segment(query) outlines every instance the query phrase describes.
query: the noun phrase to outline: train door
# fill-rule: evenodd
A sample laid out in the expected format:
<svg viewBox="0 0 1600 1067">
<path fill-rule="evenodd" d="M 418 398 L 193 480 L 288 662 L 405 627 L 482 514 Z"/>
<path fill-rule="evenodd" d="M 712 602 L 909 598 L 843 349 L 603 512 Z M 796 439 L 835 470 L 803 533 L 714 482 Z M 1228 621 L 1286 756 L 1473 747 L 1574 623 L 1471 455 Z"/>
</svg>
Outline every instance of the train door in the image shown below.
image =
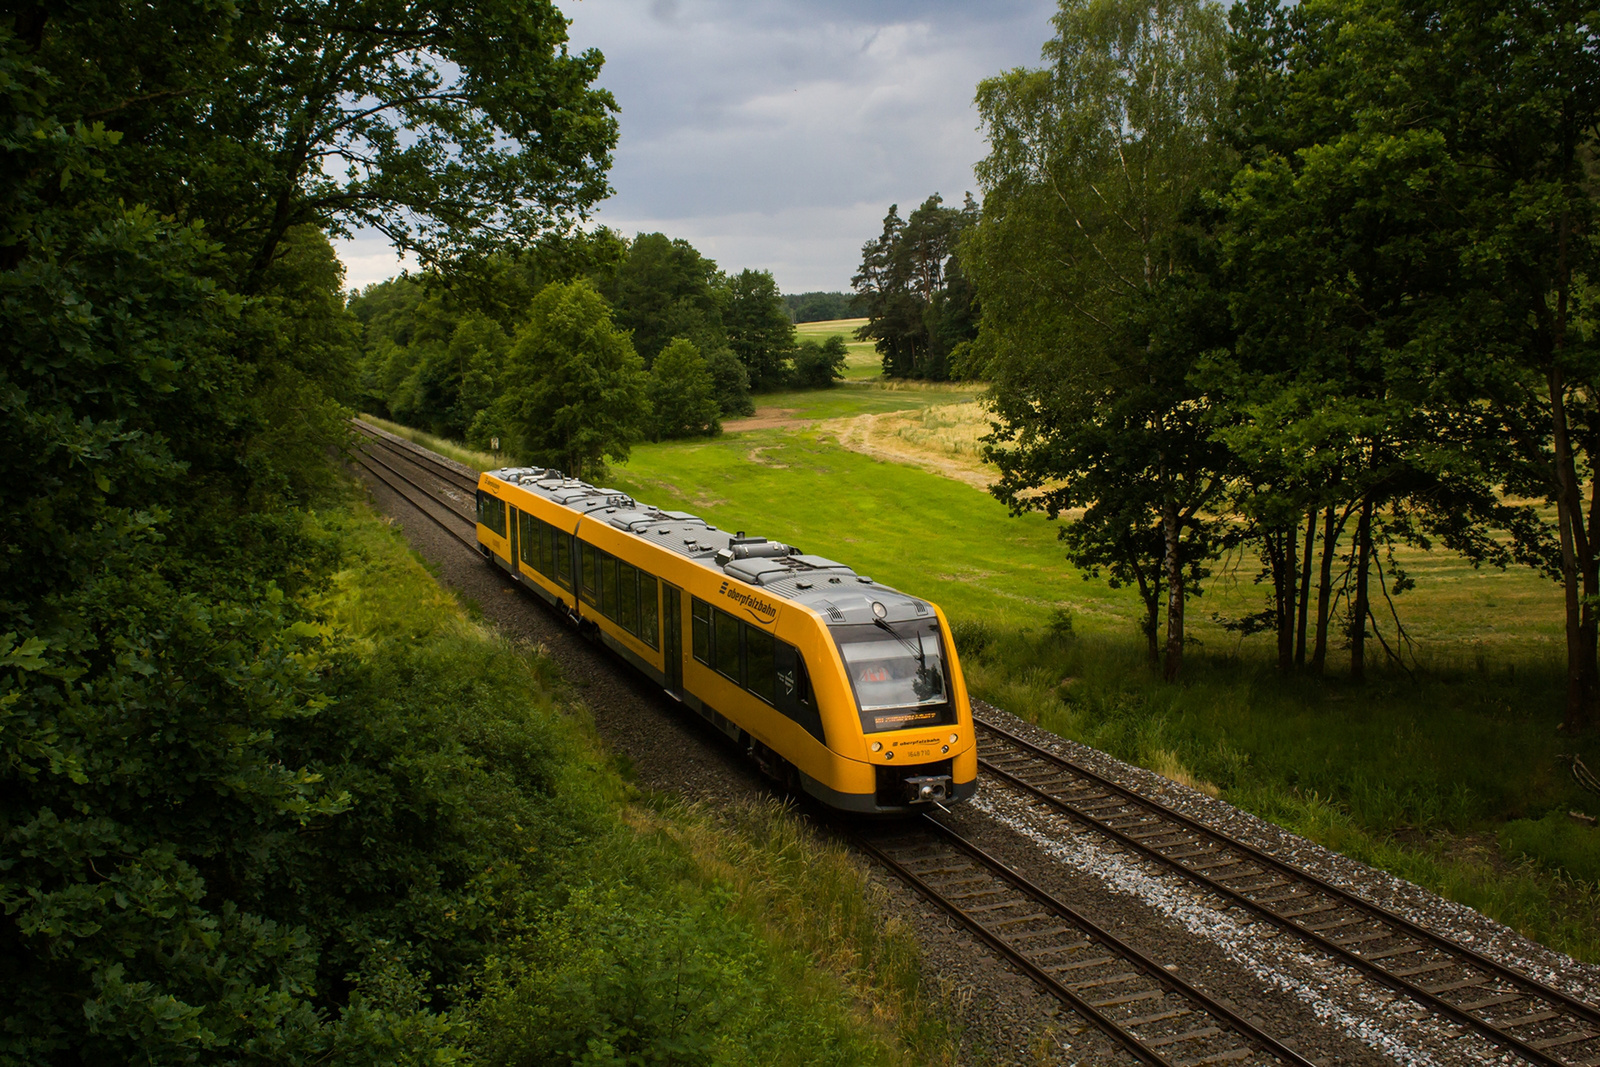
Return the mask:
<svg viewBox="0 0 1600 1067">
<path fill-rule="evenodd" d="M 664 662 L 667 690 L 675 695 L 681 694 L 683 679 L 683 659 L 681 591 L 676 587 L 663 581 L 663 609 L 665 626 L 664 643 Z"/>
<path fill-rule="evenodd" d="M 507 536 L 512 577 L 521 580 L 520 568 L 519 541 L 519 514 L 516 508 L 508 506 L 507 510 L 509 517 Z"/>
</svg>

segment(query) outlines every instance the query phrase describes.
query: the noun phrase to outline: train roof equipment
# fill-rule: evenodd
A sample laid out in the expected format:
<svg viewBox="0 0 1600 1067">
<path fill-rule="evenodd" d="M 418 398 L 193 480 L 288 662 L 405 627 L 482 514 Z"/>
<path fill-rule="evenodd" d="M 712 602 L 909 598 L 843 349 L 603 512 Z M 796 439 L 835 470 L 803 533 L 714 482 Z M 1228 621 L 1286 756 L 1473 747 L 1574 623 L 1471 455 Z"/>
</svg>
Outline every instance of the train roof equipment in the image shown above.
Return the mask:
<svg viewBox="0 0 1600 1067">
<path fill-rule="evenodd" d="M 686 557 L 700 565 L 815 610 L 831 624 L 873 624 L 876 618 L 891 623 L 934 618 L 928 603 L 856 573 L 851 567 L 776 541 L 718 529 L 691 513 L 665 510 L 639 502 L 623 492 L 570 478 L 558 470 L 534 467 L 508 467 L 485 472 L 490 477 L 533 493 L 594 520 L 604 522 Z"/>
</svg>

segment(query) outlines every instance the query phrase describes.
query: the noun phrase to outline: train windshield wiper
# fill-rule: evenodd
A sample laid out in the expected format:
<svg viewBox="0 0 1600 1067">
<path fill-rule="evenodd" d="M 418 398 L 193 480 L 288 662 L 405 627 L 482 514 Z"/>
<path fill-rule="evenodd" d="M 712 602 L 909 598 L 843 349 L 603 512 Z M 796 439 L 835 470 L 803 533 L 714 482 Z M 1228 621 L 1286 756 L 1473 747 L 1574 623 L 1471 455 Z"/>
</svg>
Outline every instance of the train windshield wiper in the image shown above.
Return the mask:
<svg viewBox="0 0 1600 1067">
<path fill-rule="evenodd" d="M 917 641 L 914 645 L 896 630 L 885 619 L 875 617 L 873 621 L 875 625 L 889 633 L 901 644 L 914 655 L 922 668 L 926 669 L 926 657 L 921 633 L 917 633 Z"/>
</svg>

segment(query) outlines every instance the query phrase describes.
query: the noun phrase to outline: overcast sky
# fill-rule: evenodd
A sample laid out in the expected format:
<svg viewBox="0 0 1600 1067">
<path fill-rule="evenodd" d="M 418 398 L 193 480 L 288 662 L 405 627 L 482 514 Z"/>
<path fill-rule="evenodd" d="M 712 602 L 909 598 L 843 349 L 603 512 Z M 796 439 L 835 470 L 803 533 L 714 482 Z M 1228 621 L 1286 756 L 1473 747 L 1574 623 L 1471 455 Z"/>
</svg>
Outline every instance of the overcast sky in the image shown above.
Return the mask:
<svg viewBox="0 0 1600 1067">
<path fill-rule="evenodd" d="M 607 59 L 599 83 L 613 92 L 620 107 L 620 137 L 610 178 L 615 192 L 596 212 L 597 220 L 627 235 L 656 231 L 687 239 L 726 270 L 768 269 L 784 292 L 847 290 L 864 242 L 877 234 L 889 204 L 900 203 L 903 215 L 935 191 L 955 205 L 975 184 L 971 168 L 985 152 L 972 100 L 979 79 L 1018 65 L 1037 66 L 1055 3 L 1036 0 L 557 0 L 570 19 L 573 50 L 597 46 Z M 400 265 L 380 237 L 340 243 L 351 287 L 396 274 Z"/>
</svg>

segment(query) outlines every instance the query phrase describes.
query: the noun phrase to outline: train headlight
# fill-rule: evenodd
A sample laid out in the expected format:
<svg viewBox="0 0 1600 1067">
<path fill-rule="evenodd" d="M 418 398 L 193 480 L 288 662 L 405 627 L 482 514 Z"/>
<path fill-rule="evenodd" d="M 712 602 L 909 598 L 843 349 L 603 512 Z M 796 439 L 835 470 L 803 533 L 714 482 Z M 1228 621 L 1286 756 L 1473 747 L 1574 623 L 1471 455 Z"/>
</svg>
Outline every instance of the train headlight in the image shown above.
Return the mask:
<svg viewBox="0 0 1600 1067">
<path fill-rule="evenodd" d="M 889 751 L 884 754 L 886 760 L 892 760 L 895 755 L 893 751 Z"/>
<path fill-rule="evenodd" d="M 942 746 L 942 753 L 946 754 L 950 751 L 950 747 L 947 743 L 946 745 Z"/>
<path fill-rule="evenodd" d="M 953 745 L 958 742 L 958 735 L 953 733 L 949 738 L 949 744 Z"/>
<path fill-rule="evenodd" d="M 880 602 L 874 601 L 871 606 L 874 615 L 879 619 L 886 619 L 887 613 L 886 607 Z"/>
<path fill-rule="evenodd" d="M 880 741 L 874 741 L 871 746 L 871 750 L 874 752 L 878 752 L 882 750 L 884 744 Z"/>
</svg>

